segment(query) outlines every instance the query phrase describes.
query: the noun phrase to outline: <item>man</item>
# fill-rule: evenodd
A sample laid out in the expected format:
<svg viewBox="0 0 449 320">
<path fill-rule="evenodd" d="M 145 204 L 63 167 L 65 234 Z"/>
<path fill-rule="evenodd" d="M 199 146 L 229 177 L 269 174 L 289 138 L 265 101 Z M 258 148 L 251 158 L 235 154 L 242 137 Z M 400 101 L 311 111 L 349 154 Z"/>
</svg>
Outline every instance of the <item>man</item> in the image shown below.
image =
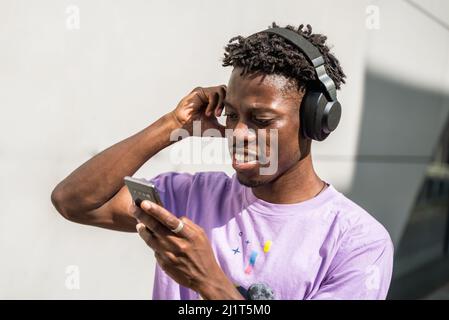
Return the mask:
<svg viewBox="0 0 449 320">
<path fill-rule="evenodd" d="M 227 44 L 223 65 L 234 67 L 228 86 L 197 88 L 179 102 L 178 106 L 145 129 L 105 150 L 82 165 L 61 182 L 52 193 L 52 202 L 64 217 L 74 222 L 122 231 L 137 232 L 154 251 L 157 261 L 153 295 L 155 299 L 384 299 L 387 294 L 392 272 L 393 248 L 388 232 L 369 214 L 319 177 L 314 170 L 311 155 L 311 139 L 301 134 L 300 108 L 303 97 L 318 83 L 313 65 L 300 50 L 277 34 L 259 33 L 246 38 L 236 36 Z M 232 130 L 229 142 L 235 173 L 231 178 L 221 172 L 204 172 L 193 174 L 170 172 L 149 179 L 158 189 L 164 208 L 146 200 L 136 207 L 123 181 L 124 176 L 131 176 L 156 153 L 174 143 L 169 136 L 176 130 L 182 129 L 193 135 L 193 121 L 201 121 L 201 130 L 217 129 L 224 137 L 225 129 Z M 345 76 L 338 61 L 329 51 L 323 35 L 313 34 L 310 25 L 305 30 L 302 24 L 299 28 L 287 27 L 310 41 L 320 52 L 324 59 L 326 72 L 339 90 Z M 268 156 L 276 154 L 276 171 L 262 173 L 262 169 L 273 163 L 262 162 L 261 148 Z M 225 110 L 226 127 L 220 125 L 216 118 Z M 252 142 L 263 135 L 265 143 L 254 146 Z M 272 132 L 276 132 L 277 143 L 272 143 Z M 234 141 L 245 141 L 240 146 Z"/>
</svg>

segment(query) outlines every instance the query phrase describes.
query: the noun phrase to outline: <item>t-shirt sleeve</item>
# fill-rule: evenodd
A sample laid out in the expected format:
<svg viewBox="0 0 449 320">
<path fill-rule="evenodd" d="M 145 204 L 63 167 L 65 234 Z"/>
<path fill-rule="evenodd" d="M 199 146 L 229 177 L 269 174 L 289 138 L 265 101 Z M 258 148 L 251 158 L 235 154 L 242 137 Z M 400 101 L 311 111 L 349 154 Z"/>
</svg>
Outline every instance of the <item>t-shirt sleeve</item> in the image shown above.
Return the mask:
<svg viewBox="0 0 449 320">
<path fill-rule="evenodd" d="M 171 172 L 164 172 L 150 179 L 145 179 L 152 183 L 156 188 L 164 207 L 178 217 L 180 217 L 186 214 L 187 203 L 193 182 L 195 176 L 189 173 Z"/>
<path fill-rule="evenodd" d="M 378 231 L 376 237 L 367 237 L 360 232 L 349 234 L 341 248 L 335 257 L 324 279 L 317 292 L 308 299 L 351 300 L 382 300 L 386 298 L 391 280 L 393 265 L 393 256 L 394 250 L 392 242 L 387 231 L 382 228 L 379 235 Z"/>
</svg>

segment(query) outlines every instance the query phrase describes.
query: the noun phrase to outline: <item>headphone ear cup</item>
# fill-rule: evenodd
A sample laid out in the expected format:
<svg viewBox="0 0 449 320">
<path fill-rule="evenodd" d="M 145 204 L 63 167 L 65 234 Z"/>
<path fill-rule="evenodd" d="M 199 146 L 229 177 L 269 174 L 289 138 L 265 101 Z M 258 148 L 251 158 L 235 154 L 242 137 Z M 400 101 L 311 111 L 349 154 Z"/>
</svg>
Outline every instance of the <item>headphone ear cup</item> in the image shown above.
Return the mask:
<svg viewBox="0 0 449 320">
<path fill-rule="evenodd" d="M 320 97 L 320 93 L 315 91 L 309 91 L 304 95 L 300 108 L 300 130 L 303 138 L 310 139 L 315 139 L 315 129 L 316 125 L 315 121 L 317 109 L 319 103 Z"/>
<path fill-rule="evenodd" d="M 340 121 L 341 117 L 341 106 L 339 102 L 337 101 L 330 101 L 332 102 L 328 102 L 324 111 L 323 122 L 323 129 L 326 133 L 330 133 L 336 129 Z"/>
<path fill-rule="evenodd" d="M 326 139 L 329 134 L 337 128 L 341 117 L 341 104 L 337 101 L 328 101 L 324 93 L 317 91 L 311 91 L 304 96 L 300 109 L 300 124 L 303 137 L 309 138 L 318 141 L 322 141 Z"/>
</svg>

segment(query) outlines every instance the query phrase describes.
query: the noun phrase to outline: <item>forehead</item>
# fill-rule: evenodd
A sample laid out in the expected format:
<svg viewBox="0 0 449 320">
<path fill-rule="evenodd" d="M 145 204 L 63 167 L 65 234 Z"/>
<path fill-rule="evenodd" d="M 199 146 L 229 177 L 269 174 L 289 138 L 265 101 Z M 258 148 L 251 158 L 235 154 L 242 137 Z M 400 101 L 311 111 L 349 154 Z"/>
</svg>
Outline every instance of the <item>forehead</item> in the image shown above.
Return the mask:
<svg viewBox="0 0 449 320">
<path fill-rule="evenodd" d="M 235 68 L 232 73 L 227 88 L 226 101 L 232 104 L 262 105 L 276 107 L 279 105 L 291 104 L 292 103 L 297 104 L 302 97 L 302 93 L 298 91 L 295 82 L 281 75 L 275 74 L 266 75 L 259 73 L 252 73 L 241 76 L 242 68 Z"/>
</svg>

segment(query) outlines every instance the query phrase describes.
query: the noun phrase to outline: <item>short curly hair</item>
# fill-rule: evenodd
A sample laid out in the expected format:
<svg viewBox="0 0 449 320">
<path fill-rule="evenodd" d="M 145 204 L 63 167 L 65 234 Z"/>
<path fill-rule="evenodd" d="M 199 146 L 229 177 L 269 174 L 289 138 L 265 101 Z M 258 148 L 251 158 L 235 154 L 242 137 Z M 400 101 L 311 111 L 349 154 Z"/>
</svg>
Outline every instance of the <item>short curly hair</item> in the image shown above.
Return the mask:
<svg viewBox="0 0 449 320">
<path fill-rule="evenodd" d="M 293 80 L 299 90 L 317 85 L 317 78 L 314 67 L 302 51 L 282 37 L 276 34 L 266 33 L 257 33 L 248 37 L 238 36 L 231 38 L 226 46 L 222 66 L 228 66 L 239 67 L 243 69 L 241 75 L 254 72 L 260 72 L 265 75 L 270 74 L 279 74 Z M 307 25 L 305 29 L 302 23 L 298 28 L 288 25 L 284 28 L 294 31 L 308 40 L 318 49 L 324 58 L 326 71 L 335 84 L 337 90 L 341 88 L 341 84 L 345 82 L 345 75 L 337 58 L 331 53 L 329 48 L 326 44 L 327 37 L 321 34 L 313 34 L 311 25 Z M 279 27 L 274 21 L 269 28 Z"/>
</svg>

